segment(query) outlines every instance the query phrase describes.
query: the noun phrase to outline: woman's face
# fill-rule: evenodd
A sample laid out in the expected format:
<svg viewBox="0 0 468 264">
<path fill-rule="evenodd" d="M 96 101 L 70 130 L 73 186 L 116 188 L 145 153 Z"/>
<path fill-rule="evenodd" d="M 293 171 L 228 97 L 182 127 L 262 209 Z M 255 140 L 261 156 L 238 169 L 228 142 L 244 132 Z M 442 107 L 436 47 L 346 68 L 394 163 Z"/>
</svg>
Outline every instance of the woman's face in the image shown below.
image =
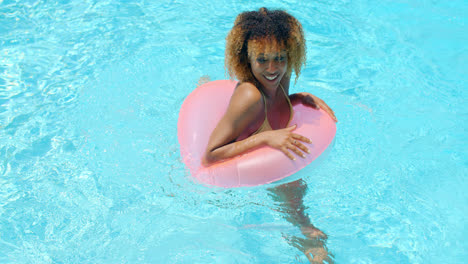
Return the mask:
<svg viewBox="0 0 468 264">
<path fill-rule="evenodd" d="M 255 54 L 249 57 L 250 61 L 251 69 L 254 76 L 260 83 L 265 89 L 270 89 L 275 90 L 278 86 L 280 82 L 287 70 L 287 52 L 283 50 L 284 51 L 273 51 Z"/>
</svg>

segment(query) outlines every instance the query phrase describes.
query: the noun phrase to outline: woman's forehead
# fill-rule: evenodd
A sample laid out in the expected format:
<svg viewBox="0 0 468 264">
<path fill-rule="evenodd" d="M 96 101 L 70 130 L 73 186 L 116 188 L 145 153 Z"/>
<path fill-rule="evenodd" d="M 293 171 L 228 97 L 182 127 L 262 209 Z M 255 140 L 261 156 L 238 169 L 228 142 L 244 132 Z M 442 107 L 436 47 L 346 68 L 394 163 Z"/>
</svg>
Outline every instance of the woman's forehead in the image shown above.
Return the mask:
<svg viewBox="0 0 468 264">
<path fill-rule="evenodd" d="M 266 52 L 254 53 L 255 57 L 269 57 L 282 55 L 283 56 L 287 55 L 287 52 L 284 50 L 280 51 L 276 51 L 268 52 L 264 53 Z"/>
<path fill-rule="evenodd" d="M 286 46 L 282 45 L 275 40 L 265 39 L 261 40 L 250 40 L 248 43 L 248 50 L 249 56 L 270 55 L 275 55 L 285 53 L 287 53 Z"/>
</svg>

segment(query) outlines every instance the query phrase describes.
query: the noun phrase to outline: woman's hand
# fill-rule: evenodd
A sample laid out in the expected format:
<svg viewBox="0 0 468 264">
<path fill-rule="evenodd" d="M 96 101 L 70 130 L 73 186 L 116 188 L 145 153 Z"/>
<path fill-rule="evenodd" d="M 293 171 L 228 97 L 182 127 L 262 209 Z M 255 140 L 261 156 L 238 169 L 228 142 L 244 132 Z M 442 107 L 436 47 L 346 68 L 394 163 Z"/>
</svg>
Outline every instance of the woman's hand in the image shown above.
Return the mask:
<svg viewBox="0 0 468 264">
<path fill-rule="evenodd" d="M 293 94 L 289 96 L 291 103 L 294 105 L 301 103 L 304 105 L 312 107 L 316 109 L 320 109 L 320 108 L 324 109 L 335 122 L 339 122 L 338 121 L 333 111 L 324 101 L 317 97 L 309 93 L 305 92 L 303 92 L 299 93 Z"/>
<path fill-rule="evenodd" d="M 302 142 L 311 143 L 310 139 L 298 134 L 291 132 L 298 126 L 294 125 L 283 129 L 266 131 L 261 133 L 265 138 L 265 144 L 273 148 L 277 149 L 281 151 L 288 157 L 292 160 L 296 159 L 292 152 L 304 158 L 306 153 L 311 153 L 308 149 Z"/>
</svg>

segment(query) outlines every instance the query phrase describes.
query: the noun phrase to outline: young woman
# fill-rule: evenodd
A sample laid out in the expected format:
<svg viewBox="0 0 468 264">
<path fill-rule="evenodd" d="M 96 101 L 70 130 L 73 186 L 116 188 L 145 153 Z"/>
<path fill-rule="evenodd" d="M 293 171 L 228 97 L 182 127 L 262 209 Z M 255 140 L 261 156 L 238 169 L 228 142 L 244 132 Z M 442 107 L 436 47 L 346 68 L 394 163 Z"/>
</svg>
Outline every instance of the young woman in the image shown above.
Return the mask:
<svg viewBox="0 0 468 264">
<path fill-rule="evenodd" d="M 305 92 L 289 95 L 290 80 L 293 69 L 298 79 L 306 58 L 305 41 L 301 24 L 294 17 L 283 11 L 278 10 L 270 11 L 262 7 L 258 12 L 254 11 L 241 13 L 235 20 L 234 26 L 227 36 L 225 65 L 231 77 L 237 78 L 239 82 L 231 98 L 227 111 L 212 133 L 203 160 L 205 166 L 241 154 L 258 147 L 265 145 L 281 150 L 285 155 L 294 160 L 297 156 L 304 157 L 309 151 L 303 142 L 311 143 L 309 139 L 293 132 L 296 126 L 289 123 L 293 115 L 292 105 L 300 103 L 316 108 L 322 108 L 336 121 L 334 113 L 322 100 L 311 94 Z"/>
<path fill-rule="evenodd" d="M 311 94 L 305 92 L 289 95 L 290 80 L 293 69 L 298 79 L 306 59 L 305 41 L 301 24 L 292 16 L 283 11 L 262 8 L 258 11 L 246 12 L 239 14 L 227 37 L 225 65 L 231 77 L 239 80 L 226 112 L 211 134 L 203 160 L 205 166 L 239 155 L 258 147 L 266 145 L 280 150 L 293 161 L 297 156 L 304 157 L 309 151 L 303 142 L 311 143 L 309 139 L 294 132 L 296 124 L 290 124 L 293 114 L 293 105 L 300 103 L 315 108 L 322 108 L 337 122 L 334 113 L 322 100 Z M 302 199 L 308 189 L 305 181 L 299 180 L 269 189 L 275 201 L 279 202 L 278 211 L 283 212 L 286 219 L 301 230 L 306 239 L 295 237 L 290 238 L 291 244 L 304 252 L 311 263 L 321 263 L 325 260 L 332 264 L 332 259 L 325 246 L 326 235 L 314 226 L 305 212 L 306 208 L 303 204 Z"/>
</svg>

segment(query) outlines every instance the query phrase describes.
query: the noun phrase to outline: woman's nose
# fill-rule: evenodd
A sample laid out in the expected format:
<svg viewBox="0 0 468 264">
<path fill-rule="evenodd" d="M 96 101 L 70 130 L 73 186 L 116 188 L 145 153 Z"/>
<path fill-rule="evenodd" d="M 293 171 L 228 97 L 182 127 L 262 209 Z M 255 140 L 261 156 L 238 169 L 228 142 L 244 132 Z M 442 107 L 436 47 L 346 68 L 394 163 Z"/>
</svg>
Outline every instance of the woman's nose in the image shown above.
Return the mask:
<svg viewBox="0 0 468 264">
<path fill-rule="evenodd" d="M 278 64 L 277 66 L 277 62 L 273 61 L 270 61 L 268 64 L 267 71 L 272 73 L 276 71 Z"/>
</svg>

